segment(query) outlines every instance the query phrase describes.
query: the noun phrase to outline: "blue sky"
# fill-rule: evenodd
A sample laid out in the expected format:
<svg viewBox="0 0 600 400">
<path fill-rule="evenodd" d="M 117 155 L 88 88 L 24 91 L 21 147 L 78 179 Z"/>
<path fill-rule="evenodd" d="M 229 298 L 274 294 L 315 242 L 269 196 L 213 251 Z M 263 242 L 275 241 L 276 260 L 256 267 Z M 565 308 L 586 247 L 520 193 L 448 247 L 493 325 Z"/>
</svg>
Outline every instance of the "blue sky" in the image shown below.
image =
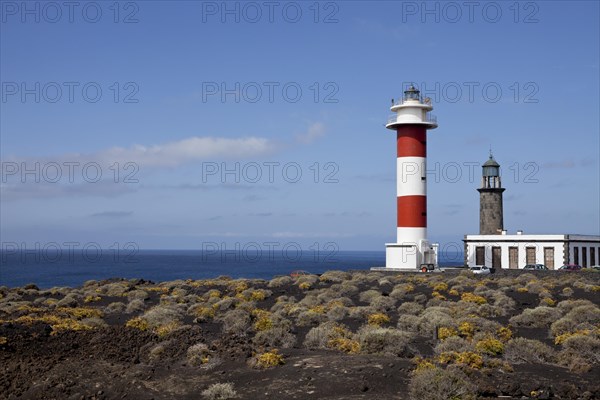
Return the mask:
<svg viewBox="0 0 600 400">
<path fill-rule="evenodd" d="M 0 66 L 2 93 L 0 117 L 2 170 L 0 228 L 3 243 L 95 242 L 103 247 L 130 242 L 147 249 L 201 249 L 204 243 L 225 242 L 229 248 L 253 242 L 298 243 L 305 247 L 333 242 L 342 250 L 381 250 L 395 239 L 395 134 L 384 127 L 391 98 L 400 97 L 405 82 L 415 82 L 433 101 L 440 128 L 429 132 L 428 237 L 441 243 L 460 243 L 464 234 L 478 232 L 478 192 L 480 165 L 486 160 L 490 146 L 503 169 L 505 227 L 511 232 L 600 234 L 599 3 L 591 1 L 481 2 L 471 11 L 460 2 L 275 2 L 271 11 L 264 3 L 177 1 L 120 2 L 117 11 L 112 2 L 82 2 L 74 9 L 37 2 L 1 2 Z M 40 173 L 24 174 L 23 168 L 35 169 L 36 162 Z M 240 175 L 220 173 L 237 167 Z"/>
</svg>

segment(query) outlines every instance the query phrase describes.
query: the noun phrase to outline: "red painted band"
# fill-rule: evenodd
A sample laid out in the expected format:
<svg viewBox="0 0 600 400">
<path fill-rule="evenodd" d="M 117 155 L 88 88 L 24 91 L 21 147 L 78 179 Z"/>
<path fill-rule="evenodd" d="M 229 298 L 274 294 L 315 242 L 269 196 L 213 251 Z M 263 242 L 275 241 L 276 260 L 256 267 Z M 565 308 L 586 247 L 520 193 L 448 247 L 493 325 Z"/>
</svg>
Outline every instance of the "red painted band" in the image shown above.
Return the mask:
<svg viewBox="0 0 600 400">
<path fill-rule="evenodd" d="M 426 217 L 427 203 L 426 196 L 402 196 L 397 198 L 397 227 L 421 227 L 425 228 L 427 225 L 427 215 Z"/>
<path fill-rule="evenodd" d="M 426 130 L 424 126 L 420 125 L 403 125 L 397 128 L 397 157 L 405 157 L 409 156 L 420 157 L 426 157 Z"/>
</svg>

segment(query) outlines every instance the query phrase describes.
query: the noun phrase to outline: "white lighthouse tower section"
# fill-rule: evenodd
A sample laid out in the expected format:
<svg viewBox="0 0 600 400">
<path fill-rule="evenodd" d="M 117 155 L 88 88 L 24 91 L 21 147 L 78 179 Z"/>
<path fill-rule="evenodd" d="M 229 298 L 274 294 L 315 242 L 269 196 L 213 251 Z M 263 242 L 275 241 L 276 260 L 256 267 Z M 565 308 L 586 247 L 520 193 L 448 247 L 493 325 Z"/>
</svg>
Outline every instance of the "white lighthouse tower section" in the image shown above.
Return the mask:
<svg viewBox="0 0 600 400">
<path fill-rule="evenodd" d="M 385 127 L 389 129 L 396 129 L 398 124 L 414 124 L 425 125 L 429 129 L 434 129 L 438 127 L 436 117 L 428 113 L 434 109 L 432 105 L 421 102 L 421 98 L 406 98 L 406 95 L 405 98 L 392 106 L 390 110 L 396 114 L 391 115 Z M 416 89 L 417 96 L 419 96 L 419 91 Z"/>
<path fill-rule="evenodd" d="M 397 157 L 397 196 L 416 195 L 421 195 L 426 196 L 426 158 L 422 157 Z"/>
<path fill-rule="evenodd" d="M 432 264 L 437 265 L 437 245 L 429 243 L 427 239 L 427 223 L 426 142 L 426 130 L 438 128 L 436 118 L 429 113 L 433 108 L 429 101 L 421 99 L 419 91 L 412 86 L 404 92 L 404 99 L 393 103 L 390 109 L 393 113 L 387 122 L 386 128 L 397 131 L 397 238 L 396 243 L 386 243 L 386 270 L 418 270 L 422 264 Z"/>
<path fill-rule="evenodd" d="M 426 157 L 407 157 L 397 157 L 397 197 L 416 196 L 421 196 L 426 197 L 427 192 L 426 177 Z M 406 244 L 417 244 L 426 239 L 427 235 L 427 227 L 409 227 L 397 226 L 397 243 Z"/>
</svg>

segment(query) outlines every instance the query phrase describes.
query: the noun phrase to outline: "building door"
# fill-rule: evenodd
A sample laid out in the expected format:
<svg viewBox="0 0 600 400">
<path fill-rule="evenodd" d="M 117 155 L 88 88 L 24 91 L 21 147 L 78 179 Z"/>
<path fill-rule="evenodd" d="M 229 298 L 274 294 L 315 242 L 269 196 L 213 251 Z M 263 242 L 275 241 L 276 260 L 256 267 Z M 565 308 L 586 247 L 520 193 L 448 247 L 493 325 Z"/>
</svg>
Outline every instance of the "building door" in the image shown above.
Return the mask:
<svg viewBox="0 0 600 400">
<path fill-rule="evenodd" d="M 586 247 L 582 247 L 582 266 L 583 268 L 587 268 L 588 267 L 587 260 L 587 249 Z"/>
<path fill-rule="evenodd" d="M 501 247 L 492 247 L 492 267 L 495 268 L 502 268 L 501 263 Z"/>
<path fill-rule="evenodd" d="M 554 269 L 554 248 L 552 247 L 547 247 L 545 248 L 544 249 L 544 263 L 548 269 Z"/>
<path fill-rule="evenodd" d="M 518 247 L 509 247 L 509 268 L 512 269 L 517 269 L 518 267 Z"/>
<path fill-rule="evenodd" d="M 481 246 L 477 246 L 476 248 L 476 252 L 475 256 L 476 256 L 475 264 L 478 265 L 485 265 L 485 247 Z"/>
<path fill-rule="evenodd" d="M 595 249 L 594 247 L 590 247 L 590 266 L 595 266 L 596 264 Z"/>
<path fill-rule="evenodd" d="M 579 249 L 578 247 L 574 247 L 574 256 L 573 263 L 578 265 L 579 263 Z"/>
<path fill-rule="evenodd" d="M 535 264 L 536 262 L 536 248 L 534 247 L 527 247 L 526 250 L 526 264 Z"/>
</svg>

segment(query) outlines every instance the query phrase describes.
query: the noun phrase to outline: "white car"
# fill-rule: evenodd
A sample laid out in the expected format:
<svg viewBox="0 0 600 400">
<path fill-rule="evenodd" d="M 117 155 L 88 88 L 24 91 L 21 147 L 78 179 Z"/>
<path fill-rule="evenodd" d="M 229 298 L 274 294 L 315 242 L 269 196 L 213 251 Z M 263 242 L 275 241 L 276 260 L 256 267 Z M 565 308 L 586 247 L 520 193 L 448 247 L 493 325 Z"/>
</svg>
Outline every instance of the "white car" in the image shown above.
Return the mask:
<svg viewBox="0 0 600 400">
<path fill-rule="evenodd" d="M 471 267 L 470 270 L 473 274 L 486 275 L 491 273 L 490 269 L 486 266 L 473 266 L 475 267 Z"/>
</svg>

